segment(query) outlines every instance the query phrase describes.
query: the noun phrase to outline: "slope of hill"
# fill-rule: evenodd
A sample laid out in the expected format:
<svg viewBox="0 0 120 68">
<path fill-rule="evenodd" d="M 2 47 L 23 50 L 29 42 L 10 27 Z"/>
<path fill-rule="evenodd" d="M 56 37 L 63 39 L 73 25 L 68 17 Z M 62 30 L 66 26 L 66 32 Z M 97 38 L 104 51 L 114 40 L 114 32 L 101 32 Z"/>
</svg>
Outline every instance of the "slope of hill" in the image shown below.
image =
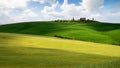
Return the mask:
<svg viewBox="0 0 120 68">
<path fill-rule="evenodd" d="M 120 24 L 115 24 L 101 23 L 97 23 L 95 22 L 91 23 L 87 22 L 89 23 L 85 23 L 69 22 L 62 22 L 64 23 L 60 22 L 29 22 L 27 23 L 28 22 L 24 23 L 13 24 L 5 25 L 1 25 L 0 28 L 0 32 L 5 32 L 16 33 L 31 34 L 37 35 L 50 36 L 54 37 L 55 36 L 59 37 L 72 39 L 86 41 L 101 43 L 105 43 L 110 44 L 120 45 L 120 35 L 119 37 L 120 31 Z"/>
<path fill-rule="evenodd" d="M 103 44 L 88 42 L 79 41 L 73 40 L 63 39 L 51 37 L 38 36 L 22 34 L 1 33 L 0 33 L 0 68 L 36 68 L 36 67 L 39 68 L 120 68 L 120 47 L 118 46 Z"/>
</svg>

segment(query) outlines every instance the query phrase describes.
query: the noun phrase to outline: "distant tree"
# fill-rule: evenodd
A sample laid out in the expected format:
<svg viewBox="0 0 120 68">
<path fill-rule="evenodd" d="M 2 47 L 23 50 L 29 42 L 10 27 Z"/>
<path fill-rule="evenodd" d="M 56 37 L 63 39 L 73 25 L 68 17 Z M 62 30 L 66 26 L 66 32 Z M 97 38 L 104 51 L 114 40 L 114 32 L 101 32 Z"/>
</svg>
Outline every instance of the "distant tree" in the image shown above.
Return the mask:
<svg viewBox="0 0 120 68">
<path fill-rule="evenodd" d="M 94 18 L 91 19 L 94 21 Z"/>
<path fill-rule="evenodd" d="M 72 20 L 73 21 L 75 21 L 74 16 Z"/>
</svg>

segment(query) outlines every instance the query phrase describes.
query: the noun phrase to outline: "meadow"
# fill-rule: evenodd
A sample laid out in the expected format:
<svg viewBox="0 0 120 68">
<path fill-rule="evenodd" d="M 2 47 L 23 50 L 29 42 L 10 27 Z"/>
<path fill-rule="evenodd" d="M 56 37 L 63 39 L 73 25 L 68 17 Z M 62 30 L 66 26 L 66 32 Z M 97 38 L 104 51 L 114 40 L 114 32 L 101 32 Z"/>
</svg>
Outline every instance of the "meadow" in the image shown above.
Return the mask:
<svg viewBox="0 0 120 68">
<path fill-rule="evenodd" d="M 104 44 L 89 42 L 79 41 L 66 39 L 62 39 L 53 37 L 40 36 L 32 35 L 21 34 L 7 33 L 0 33 L 0 68 L 37 68 L 119 68 L 120 66 L 120 48 L 119 46 Z"/>
<path fill-rule="evenodd" d="M 48 22 L 25 22 L 13 24 L 4 25 L 0 25 L 0 68 L 120 68 L 120 35 L 119 37 L 120 31 L 120 24 L 101 23 L 99 22 L 59 22 L 52 21 Z"/>
</svg>

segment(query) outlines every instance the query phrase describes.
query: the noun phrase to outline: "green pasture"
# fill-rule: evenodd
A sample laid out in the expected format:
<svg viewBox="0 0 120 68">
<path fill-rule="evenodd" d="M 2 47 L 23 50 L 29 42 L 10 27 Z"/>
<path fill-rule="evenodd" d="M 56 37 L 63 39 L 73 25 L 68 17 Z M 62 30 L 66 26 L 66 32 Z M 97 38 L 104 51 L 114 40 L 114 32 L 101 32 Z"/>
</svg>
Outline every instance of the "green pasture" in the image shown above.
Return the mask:
<svg viewBox="0 0 120 68">
<path fill-rule="evenodd" d="M 72 39 L 77 40 L 87 41 L 92 42 L 103 43 L 116 45 L 120 45 L 120 35 L 119 37 L 120 31 L 120 24 L 112 24 L 108 23 L 92 22 L 93 23 L 85 22 L 87 23 L 83 22 L 54 22 L 50 21 L 52 22 L 28 22 L 13 24 L 5 25 L 1 25 L 0 28 L 0 32 L 16 33 L 27 34 L 37 35 L 48 36 L 52 37 L 56 36 L 60 36 L 60 37 Z"/>
<path fill-rule="evenodd" d="M 73 40 L 63 39 L 52 37 L 41 36 L 31 35 L 22 34 L 6 33 L 0 33 L 0 68 L 37 68 L 119 68 L 120 66 L 120 47 L 118 46 L 97 43 L 80 41 Z"/>
</svg>

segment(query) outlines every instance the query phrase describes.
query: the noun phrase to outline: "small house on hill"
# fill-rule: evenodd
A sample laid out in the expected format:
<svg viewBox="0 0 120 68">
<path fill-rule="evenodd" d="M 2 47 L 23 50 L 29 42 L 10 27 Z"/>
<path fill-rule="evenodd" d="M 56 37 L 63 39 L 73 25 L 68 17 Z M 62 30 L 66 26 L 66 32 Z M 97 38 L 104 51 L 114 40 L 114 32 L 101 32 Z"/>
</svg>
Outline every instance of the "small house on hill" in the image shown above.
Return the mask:
<svg viewBox="0 0 120 68">
<path fill-rule="evenodd" d="M 80 18 L 80 21 L 86 21 L 86 18 Z"/>
</svg>

